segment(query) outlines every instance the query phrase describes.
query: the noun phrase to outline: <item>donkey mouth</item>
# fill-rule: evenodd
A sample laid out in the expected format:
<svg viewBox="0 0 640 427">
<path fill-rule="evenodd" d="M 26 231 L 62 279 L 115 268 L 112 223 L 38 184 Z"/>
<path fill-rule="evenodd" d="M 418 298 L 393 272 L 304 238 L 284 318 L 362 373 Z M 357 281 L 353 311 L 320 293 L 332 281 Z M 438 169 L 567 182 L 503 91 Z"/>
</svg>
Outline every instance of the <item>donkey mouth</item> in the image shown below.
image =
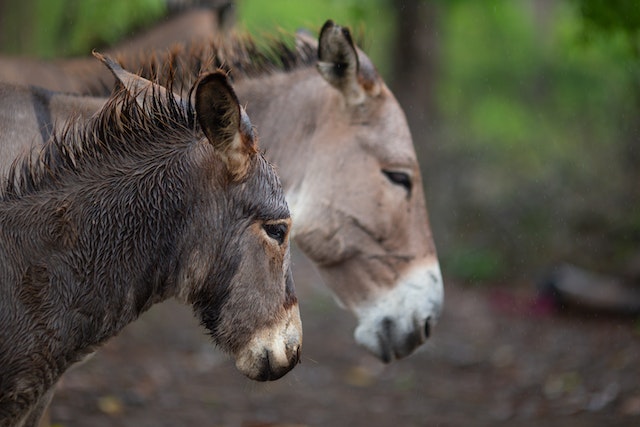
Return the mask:
<svg viewBox="0 0 640 427">
<path fill-rule="evenodd" d="M 300 361 L 300 346 L 296 346 L 295 351 L 292 351 L 290 357 L 289 364 L 284 366 L 275 364 L 275 366 L 271 363 L 271 359 L 273 356 L 270 351 L 266 350 L 261 364 L 262 368 L 259 370 L 257 376 L 250 379 L 264 382 L 278 380 L 295 367 Z"/>
<path fill-rule="evenodd" d="M 414 317 L 412 321 L 405 318 L 394 318 L 387 316 L 377 322 L 369 323 L 360 323 L 354 333 L 356 341 L 362 346 L 385 363 L 389 363 L 397 359 L 401 359 L 410 355 L 425 343 L 430 337 L 433 328 L 436 322 L 433 317 L 429 316 L 425 319 L 420 317 Z"/>
<path fill-rule="evenodd" d="M 235 353 L 236 365 L 239 371 L 251 379 L 258 381 L 271 381 L 279 379 L 296 366 L 300 361 L 300 355 L 302 343 L 302 329 L 296 304 L 289 319 L 284 319 L 282 324 L 275 328 L 267 328 L 256 332 L 253 338 L 239 351 Z"/>
<path fill-rule="evenodd" d="M 425 321 L 423 326 L 417 320 L 413 330 L 400 334 L 393 322 L 390 318 L 384 318 L 378 332 L 376 345 L 365 345 L 365 347 L 380 359 L 383 363 L 389 363 L 396 359 L 401 359 L 408 356 L 428 339 L 431 331 L 431 319 L 429 318 Z"/>
<path fill-rule="evenodd" d="M 300 345 L 288 347 L 285 354 L 280 354 L 265 348 L 259 356 L 252 355 L 238 358 L 236 362 L 236 367 L 245 375 L 252 380 L 264 382 L 267 381 L 273 381 L 279 379 L 289 372 L 301 361 L 300 357 L 301 347 Z"/>
<path fill-rule="evenodd" d="M 378 299 L 355 309 L 359 322 L 355 332 L 355 340 L 385 363 L 406 357 L 416 350 L 430 337 L 433 327 L 441 312 L 443 299 L 442 282 L 438 264 L 433 264 L 419 267 L 398 283 L 396 287 L 378 295 Z"/>
</svg>

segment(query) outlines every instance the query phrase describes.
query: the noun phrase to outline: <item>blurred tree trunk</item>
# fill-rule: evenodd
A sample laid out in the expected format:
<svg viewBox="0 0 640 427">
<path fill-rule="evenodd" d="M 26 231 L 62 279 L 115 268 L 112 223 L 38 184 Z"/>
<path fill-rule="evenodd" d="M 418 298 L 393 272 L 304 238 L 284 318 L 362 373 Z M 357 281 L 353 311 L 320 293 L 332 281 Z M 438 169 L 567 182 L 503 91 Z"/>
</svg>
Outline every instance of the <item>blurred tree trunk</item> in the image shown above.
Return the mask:
<svg viewBox="0 0 640 427">
<path fill-rule="evenodd" d="M 397 32 L 394 44 L 392 63 L 393 67 L 393 80 L 391 84 L 394 92 L 405 111 L 414 136 L 430 132 L 437 120 L 437 112 L 435 88 L 437 76 L 440 39 L 438 29 L 439 2 L 420 0 L 392 0 L 393 5 L 397 12 Z M 415 141 L 421 145 L 423 141 Z"/>
<path fill-rule="evenodd" d="M 423 178 L 424 188 L 431 219 L 431 225 L 439 248 L 446 248 L 451 217 L 451 203 L 456 197 L 455 185 L 450 176 L 453 170 L 446 160 L 447 155 L 442 141 L 442 130 L 439 124 L 439 116 L 436 90 L 440 65 L 440 47 L 441 43 L 439 23 L 446 3 L 432 0 L 390 0 L 396 12 L 396 34 L 392 51 L 392 78 L 390 86 L 406 114 L 413 138 Z"/>
</svg>

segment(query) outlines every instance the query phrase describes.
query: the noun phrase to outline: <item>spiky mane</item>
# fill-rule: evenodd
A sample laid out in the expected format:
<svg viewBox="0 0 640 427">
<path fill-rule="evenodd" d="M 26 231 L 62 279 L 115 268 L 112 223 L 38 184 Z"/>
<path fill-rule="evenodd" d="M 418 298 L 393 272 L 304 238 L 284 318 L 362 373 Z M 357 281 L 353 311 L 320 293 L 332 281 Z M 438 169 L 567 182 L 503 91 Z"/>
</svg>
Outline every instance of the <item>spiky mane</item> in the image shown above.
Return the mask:
<svg viewBox="0 0 640 427">
<path fill-rule="evenodd" d="M 281 72 L 287 72 L 305 67 L 313 66 L 317 60 L 317 47 L 311 40 L 284 33 L 277 37 L 267 36 L 259 42 L 249 35 L 228 35 L 207 41 L 175 45 L 167 51 L 140 54 L 131 56 L 123 55 L 117 58 L 127 69 L 138 70 L 139 74 L 148 78 L 158 78 L 162 84 L 168 81 L 180 82 L 185 86 L 190 86 L 202 72 L 218 69 L 224 69 L 233 81 Z"/>
<path fill-rule="evenodd" d="M 126 156 L 149 156 L 153 153 L 192 140 L 199 132 L 193 108 L 188 102 L 182 103 L 172 95 L 172 90 L 160 91 L 154 86 L 148 87 L 143 105 L 139 104 L 135 96 L 118 84 L 99 112 L 89 120 L 83 120 L 79 117 L 72 117 L 61 130 L 55 132 L 45 144 L 16 159 L 9 170 L 6 183 L 0 196 L 4 200 L 15 199 L 44 190 L 56 188 L 61 178 L 70 174 L 80 174 L 88 165 L 103 164 L 121 159 Z"/>
</svg>

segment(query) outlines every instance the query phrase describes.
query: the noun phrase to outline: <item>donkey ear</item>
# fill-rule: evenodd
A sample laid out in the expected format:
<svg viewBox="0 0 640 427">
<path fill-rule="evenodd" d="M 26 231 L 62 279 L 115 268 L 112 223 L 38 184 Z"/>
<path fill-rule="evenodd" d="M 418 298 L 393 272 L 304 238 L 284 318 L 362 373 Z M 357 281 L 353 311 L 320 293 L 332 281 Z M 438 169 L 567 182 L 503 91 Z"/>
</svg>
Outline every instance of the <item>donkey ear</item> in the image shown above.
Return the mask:
<svg viewBox="0 0 640 427">
<path fill-rule="evenodd" d="M 234 180 L 240 180 L 247 174 L 250 164 L 251 157 L 257 153 L 257 147 L 255 143 L 255 136 L 248 117 L 240 105 L 237 97 L 227 78 L 226 74 L 221 71 L 204 75 L 197 81 L 195 89 L 195 107 L 197 119 L 204 133 L 208 140 L 218 152 L 226 163 L 229 172 Z"/>
<path fill-rule="evenodd" d="M 131 96 L 135 97 L 136 101 L 142 107 L 146 98 L 150 97 L 154 93 L 162 96 L 166 96 L 167 92 L 165 88 L 142 77 L 124 70 L 117 62 L 108 56 L 92 51 L 93 55 L 102 62 L 111 72 L 119 83 L 128 91 Z M 178 95 L 172 94 L 179 103 L 183 101 Z"/>
<path fill-rule="evenodd" d="M 379 78 L 374 66 L 364 54 L 358 50 L 354 44 L 349 29 L 336 25 L 332 20 L 328 20 L 321 29 L 318 44 L 318 62 L 317 66 L 320 73 L 328 82 L 342 93 L 349 105 L 356 105 L 364 102 L 367 96 L 376 96 L 380 91 Z M 363 59 L 361 64 L 359 56 Z"/>
</svg>

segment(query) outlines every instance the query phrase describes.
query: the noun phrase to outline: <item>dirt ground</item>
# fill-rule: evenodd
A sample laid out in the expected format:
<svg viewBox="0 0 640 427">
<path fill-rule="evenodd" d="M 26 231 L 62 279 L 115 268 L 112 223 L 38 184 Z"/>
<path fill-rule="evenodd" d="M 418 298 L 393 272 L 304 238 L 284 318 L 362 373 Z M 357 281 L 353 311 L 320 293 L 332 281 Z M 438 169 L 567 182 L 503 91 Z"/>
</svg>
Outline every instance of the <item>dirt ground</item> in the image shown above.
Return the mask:
<svg viewBox="0 0 640 427">
<path fill-rule="evenodd" d="M 290 426 L 636 426 L 640 424 L 640 324 L 637 320 L 582 313 L 559 313 L 533 299 L 533 286 L 483 288 L 463 286 L 450 281 L 445 283 L 445 311 L 428 344 L 409 358 L 385 366 L 357 346 L 351 337 L 356 320 L 337 307 L 303 257 L 295 256 L 295 274 L 304 327 L 303 363 L 279 381 L 264 384 L 250 381 L 237 372 L 230 360 L 216 351 L 187 308 L 170 301 L 156 306 L 103 347 L 92 359 L 66 373 L 59 385 L 50 411 L 53 424 L 59 426 L 125 427 L 200 426 L 282 427 Z"/>
</svg>

